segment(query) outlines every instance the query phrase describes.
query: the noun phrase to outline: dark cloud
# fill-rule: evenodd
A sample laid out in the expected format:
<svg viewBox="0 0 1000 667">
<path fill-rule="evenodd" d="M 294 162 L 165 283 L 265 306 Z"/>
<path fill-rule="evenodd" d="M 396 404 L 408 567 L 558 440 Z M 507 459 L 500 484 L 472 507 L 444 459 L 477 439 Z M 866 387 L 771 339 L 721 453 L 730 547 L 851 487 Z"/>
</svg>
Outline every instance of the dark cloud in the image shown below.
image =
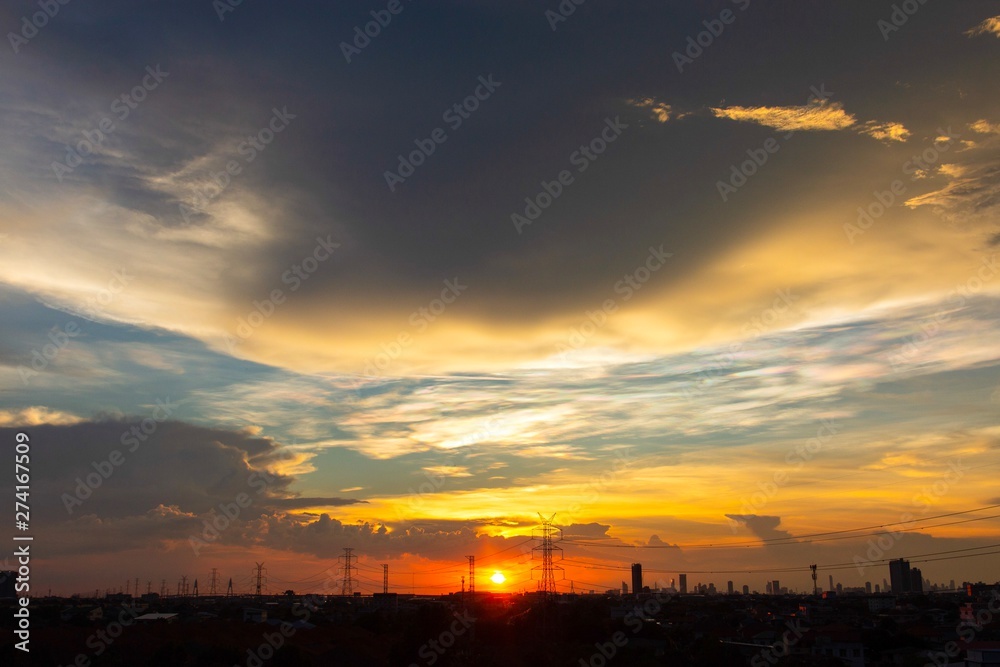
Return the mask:
<svg viewBox="0 0 1000 667">
<path fill-rule="evenodd" d="M 119 421 L 88 422 L 66 426 L 41 425 L 30 428 L 33 473 L 32 484 L 37 496 L 32 508 L 43 521 L 57 523 L 91 515 L 102 521 L 115 521 L 143 515 L 160 507 L 174 508 L 174 512 L 197 516 L 234 502 L 241 493 L 253 498 L 255 509 L 292 509 L 307 506 L 337 506 L 363 501 L 334 497 L 301 498 L 289 490 L 294 478 L 273 471 L 286 461 L 286 454 L 277 442 L 247 433 L 202 427 L 175 421 L 145 421 L 149 436 L 143 432 L 143 417 Z M 16 430 L 3 427 L 0 436 L 13 443 Z M 11 491 L 11 485 L 7 479 L 0 490 Z M 162 416 L 162 412 L 152 411 L 150 415 Z"/>
<path fill-rule="evenodd" d="M 605 538 L 609 537 L 608 532 L 612 526 L 593 522 L 586 524 L 572 524 L 563 528 L 563 533 L 564 537 L 578 537 Z"/>
<path fill-rule="evenodd" d="M 727 514 L 726 517 L 744 525 L 756 536 L 763 540 L 788 539 L 793 537 L 788 531 L 777 529 L 781 522 L 781 518 L 777 516 L 755 515 L 747 515 Z"/>
</svg>

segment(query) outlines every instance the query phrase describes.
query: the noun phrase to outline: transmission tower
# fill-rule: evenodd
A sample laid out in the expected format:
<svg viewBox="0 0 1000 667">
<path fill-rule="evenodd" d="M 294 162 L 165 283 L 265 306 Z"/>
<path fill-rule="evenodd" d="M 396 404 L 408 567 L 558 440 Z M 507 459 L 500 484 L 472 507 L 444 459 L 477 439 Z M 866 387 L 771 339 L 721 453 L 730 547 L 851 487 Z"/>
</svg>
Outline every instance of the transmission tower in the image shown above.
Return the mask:
<svg viewBox="0 0 1000 667">
<path fill-rule="evenodd" d="M 186 576 L 182 576 L 181 581 L 181 595 L 186 597 L 188 594 L 188 585 Z"/>
<path fill-rule="evenodd" d="M 230 578 L 228 584 L 228 586 L 226 596 L 229 597 L 233 597 L 234 595 L 232 578 Z"/>
<path fill-rule="evenodd" d="M 257 598 L 260 599 L 262 595 L 263 588 L 266 584 L 266 577 L 264 574 L 263 563 L 256 563 L 256 568 L 254 576 L 256 583 L 255 589 Z"/>
<path fill-rule="evenodd" d="M 382 564 L 383 572 L 383 594 L 388 594 L 388 574 L 389 564 Z"/>
<path fill-rule="evenodd" d="M 354 582 L 352 574 L 358 569 L 353 564 L 357 557 L 353 555 L 353 548 L 344 548 L 344 555 L 338 558 L 338 560 L 343 560 L 344 564 L 342 567 L 344 573 L 343 576 L 341 594 L 345 596 L 353 595 L 353 588 Z"/>
<path fill-rule="evenodd" d="M 140 594 L 139 591 L 139 578 L 137 577 L 134 581 L 134 597 L 138 598 Z"/>
<path fill-rule="evenodd" d="M 817 581 L 817 566 L 818 565 L 814 564 L 810 566 L 812 579 L 814 583 L 813 595 L 819 595 L 819 591 Z"/>
<path fill-rule="evenodd" d="M 198 582 L 197 577 L 194 581 L 193 588 L 193 593 L 194 597 L 198 597 L 199 595 Z"/>
<path fill-rule="evenodd" d="M 536 553 L 540 553 L 542 564 L 532 568 L 532 571 L 541 570 L 541 577 L 538 584 L 538 590 L 546 595 L 556 594 L 555 572 L 559 570 L 561 579 L 563 568 L 554 564 L 554 552 L 558 552 L 559 559 L 562 559 L 562 548 L 554 545 L 554 543 L 562 540 L 562 529 L 552 525 L 555 515 L 546 518 L 539 513 L 541 524 L 533 530 L 533 538 L 540 540 L 540 544 L 532 548 L 533 559 Z"/>
<path fill-rule="evenodd" d="M 161 583 L 160 596 L 163 598 L 167 597 L 168 591 L 165 579 L 161 579 Z"/>
<path fill-rule="evenodd" d="M 475 555 L 470 555 L 465 557 L 469 560 L 469 598 L 474 600 L 475 594 Z"/>
<path fill-rule="evenodd" d="M 210 582 L 209 595 L 214 596 L 218 594 L 218 572 L 217 568 L 212 568 Z"/>
</svg>

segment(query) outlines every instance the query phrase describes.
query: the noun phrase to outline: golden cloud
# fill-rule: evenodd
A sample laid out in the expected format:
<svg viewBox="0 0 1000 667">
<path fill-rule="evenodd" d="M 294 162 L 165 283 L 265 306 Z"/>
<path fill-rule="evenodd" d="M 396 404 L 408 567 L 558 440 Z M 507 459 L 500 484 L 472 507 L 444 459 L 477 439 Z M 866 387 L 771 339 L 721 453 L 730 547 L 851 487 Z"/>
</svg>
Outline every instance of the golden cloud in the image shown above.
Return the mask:
<svg viewBox="0 0 1000 667">
<path fill-rule="evenodd" d="M 824 103 L 799 106 L 764 106 L 754 107 L 734 106 L 710 109 L 716 117 L 745 122 L 752 122 L 782 131 L 833 131 L 852 127 L 856 122 L 856 117 L 845 111 L 841 103 Z"/>
</svg>

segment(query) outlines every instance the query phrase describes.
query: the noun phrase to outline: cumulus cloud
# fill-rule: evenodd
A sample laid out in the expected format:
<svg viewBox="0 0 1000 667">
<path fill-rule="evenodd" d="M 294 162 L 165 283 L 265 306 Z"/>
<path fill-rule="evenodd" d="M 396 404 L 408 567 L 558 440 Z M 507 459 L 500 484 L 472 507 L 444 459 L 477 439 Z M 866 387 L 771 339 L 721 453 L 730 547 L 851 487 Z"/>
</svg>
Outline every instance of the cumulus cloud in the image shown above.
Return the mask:
<svg viewBox="0 0 1000 667">
<path fill-rule="evenodd" d="M 606 538 L 610 537 L 608 533 L 611 528 L 610 525 L 594 522 L 585 524 L 572 524 L 563 528 L 563 533 L 564 537 L 578 537 L 601 538 Z"/>
<path fill-rule="evenodd" d="M 37 466 L 32 485 L 38 493 L 33 509 L 48 522 L 65 522 L 90 514 L 106 521 L 138 516 L 162 506 L 176 508 L 176 512 L 198 516 L 215 510 L 244 494 L 253 499 L 253 511 L 346 505 L 362 501 L 337 497 L 302 497 L 288 490 L 295 478 L 281 472 L 287 456 L 278 442 L 243 432 L 207 428 L 170 420 L 158 424 L 150 436 L 137 431 L 140 419 L 35 426 L 31 431 L 33 463 Z M 13 430 L 0 428 L 0 436 L 14 441 Z"/>
<path fill-rule="evenodd" d="M 755 515 L 726 514 L 726 518 L 744 525 L 756 536 L 763 540 L 784 539 L 793 537 L 790 533 L 784 530 L 777 529 L 781 522 L 781 518 L 777 516 Z"/>
</svg>

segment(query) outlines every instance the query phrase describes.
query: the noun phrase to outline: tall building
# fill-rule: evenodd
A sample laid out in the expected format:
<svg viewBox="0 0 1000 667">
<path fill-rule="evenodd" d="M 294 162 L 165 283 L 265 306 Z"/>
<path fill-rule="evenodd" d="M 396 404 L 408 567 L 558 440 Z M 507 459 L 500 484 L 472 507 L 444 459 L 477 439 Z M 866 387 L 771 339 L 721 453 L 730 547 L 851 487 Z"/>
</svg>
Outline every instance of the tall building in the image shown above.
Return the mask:
<svg viewBox="0 0 1000 667">
<path fill-rule="evenodd" d="M 687 594 L 687 578 L 686 574 L 679 574 L 679 594 Z"/>
<path fill-rule="evenodd" d="M 872 594 L 872 584 L 869 580 L 865 584 L 866 595 L 867 594 Z"/>
<path fill-rule="evenodd" d="M 832 574 L 830 575 L 829 576 L 829 586 L 828 590 L 832 591 L 835 590 L 834 582 Z"/>
<path fill-rule="evenodd" d="M 773 580 L 771 587 L 772 589 L 772 593 L 775 595 L 779 595 L 781 591 L 780 586 L 779 580 L 775 579 L 777 580 Z"/>
<path fill-rule="evenodd" d="M 17 575 L 17 571 L 0 571 L 0 599 L 16 597 L 15 582 Z"/>
<path fill-rule="evenodd" d="M 742 589 L 743 593 L 743 595 L 749 595 L 750 591 L 749 590 L 749 586 L 747 585 L 743 585 Z"/>
<path fill-rule="evenodd" d="M 733 595 L 734 593 L 734 584 L 732 580 L 727 581 L 728 595 Z"/>
<path fill-rule="evenodd" d="M 918 568 L 910 568 L 910 591 L 916 593 L 922 593 L 923 591 L 922 571 Z"/>
<path fill-rule="evenodd" d="M 631 566 L 632 592 L 635 594 L 641 593 L 643 588 L 642 579 L 642 567 L 640 563 L 633 563 Z"/>
<path fill-rule="evenodd" d="M 621 591 L 622 595 L 627 595 L 629 592 L 628 585 L 625 581 L 621 581 Z"/>
<path fill-rule="evenodd" d="M 907 593 L 912 591 L 911 576 L 911 572 L 909 562 L 903 559 L 899 559 L 889 562 L 889 568 L 890 574 L 891 592 L 895 594 Z"/>
</svg>

